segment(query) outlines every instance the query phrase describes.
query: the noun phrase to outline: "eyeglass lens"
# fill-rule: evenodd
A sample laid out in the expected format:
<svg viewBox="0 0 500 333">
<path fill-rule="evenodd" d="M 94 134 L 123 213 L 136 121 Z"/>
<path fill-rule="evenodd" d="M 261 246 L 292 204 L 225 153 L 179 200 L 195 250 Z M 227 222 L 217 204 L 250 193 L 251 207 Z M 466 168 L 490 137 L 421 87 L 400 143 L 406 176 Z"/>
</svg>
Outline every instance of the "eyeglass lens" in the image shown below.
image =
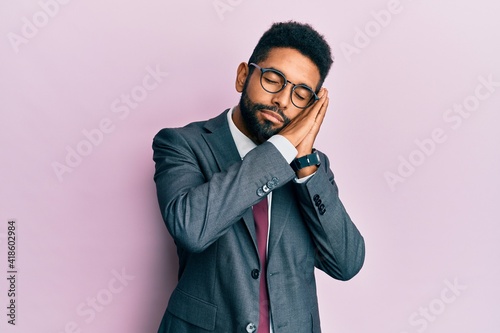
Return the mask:
<svg viewBox="0 0 500 333">
<path fill-rule="evenodd" d="M 276 71 L 271 69 L 266 69 L 268 70 L 262 71 L 261 82 L 263 88 L 267 91 L 271 93 L 276 93 L 282 90 L 286 83 L 286 79 L 283 75 Z M 313 98 L 314 92 L 309 88 L 305 86 L 301 85 L 295 85 L 292 89 L 292 93 L 291 97 L 292 103 L 296 106 L 300 108 L 304 108 L 308 106 Z"/>
</svg>

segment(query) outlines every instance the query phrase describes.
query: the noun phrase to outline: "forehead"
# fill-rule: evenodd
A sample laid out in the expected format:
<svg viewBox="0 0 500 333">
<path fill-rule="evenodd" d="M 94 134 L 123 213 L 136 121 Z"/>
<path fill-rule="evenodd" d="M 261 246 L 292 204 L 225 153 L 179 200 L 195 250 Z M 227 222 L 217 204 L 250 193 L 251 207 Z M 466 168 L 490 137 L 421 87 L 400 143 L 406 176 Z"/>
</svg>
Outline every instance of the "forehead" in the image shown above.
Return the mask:
<svg viewBox="0 0 500 333">
<path fill-rule="evenodd" d="M 296 84 L 305 84 L 313 88 L 317 86 L 320 80 L 320 75 L 318 67 L 314 63 L 314 62 L 294 48 L 272 48 L 270 51 L 266 59 L 260 63 L 260 66 L 266 68 L 273 68 L 278 70 L 284 74 L 288 80 Z"/>
</svg>

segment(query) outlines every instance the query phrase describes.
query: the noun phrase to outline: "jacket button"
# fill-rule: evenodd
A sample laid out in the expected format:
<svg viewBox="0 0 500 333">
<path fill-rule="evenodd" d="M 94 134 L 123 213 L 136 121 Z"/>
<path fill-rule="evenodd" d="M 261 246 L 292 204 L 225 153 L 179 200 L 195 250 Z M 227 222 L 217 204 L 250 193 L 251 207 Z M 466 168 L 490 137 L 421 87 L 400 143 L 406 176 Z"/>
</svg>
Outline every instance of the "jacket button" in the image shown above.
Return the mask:
<svg viewBox="0 0 500 333">
<path fill-rule="evenodd" d="M 252 333 L 256 332 L 257 327 L 256 326 L 254 323 L 249 323 L 246 327 L 246 332 L 248 333 Z"/>
<path fill-rule="evenodd" d="M 258 269 L 254 269 L 251 271 L 251 275 L 253 279 L 258 279 L 260 274 L 260 271 Z"/>
<path fill-rule="evenodd" d="M 263 190 L 262 188 L 258 188 L 257 193 L 258 196 L 261 197 L 265 195 L 266 194 Z"/>
</svg>

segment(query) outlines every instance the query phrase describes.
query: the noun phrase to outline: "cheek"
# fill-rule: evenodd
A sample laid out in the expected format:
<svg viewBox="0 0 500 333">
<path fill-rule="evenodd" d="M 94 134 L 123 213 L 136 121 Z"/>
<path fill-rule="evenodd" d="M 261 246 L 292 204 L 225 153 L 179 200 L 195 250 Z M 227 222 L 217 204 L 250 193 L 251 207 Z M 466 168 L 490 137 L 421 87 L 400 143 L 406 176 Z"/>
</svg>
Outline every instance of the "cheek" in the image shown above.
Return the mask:
<svg viewBox="0 0 500 333">
<path fill-rule="evenodd" d="M 259 78 L 254 78 L 252 77 L 246 88 L 246 91 L 247 95 L 253 102 L 260 103 L 264 102 L 268 100 L 270 94 L 263 90 L 263 88 L 261 87 Z"/>
</svg>

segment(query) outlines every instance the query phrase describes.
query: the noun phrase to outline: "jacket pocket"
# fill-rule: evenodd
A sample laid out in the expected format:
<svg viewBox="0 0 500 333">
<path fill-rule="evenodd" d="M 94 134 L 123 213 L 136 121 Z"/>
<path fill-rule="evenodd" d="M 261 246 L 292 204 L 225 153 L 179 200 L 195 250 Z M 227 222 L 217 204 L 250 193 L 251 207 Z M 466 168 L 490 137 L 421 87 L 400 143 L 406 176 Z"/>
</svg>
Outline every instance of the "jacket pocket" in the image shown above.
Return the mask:
<svg viewBox="0 0 500 333">
<path fill-rule="evenodd" d="M 167 309 L 171 314 L 183 320 L 206 330 L 211 331 L 215 329 L 217 307 L 214 305 L 205 301 L 190 295 L 187 293 L 179 289 L 175 289 L 170 298 Z"/>
</svg>

